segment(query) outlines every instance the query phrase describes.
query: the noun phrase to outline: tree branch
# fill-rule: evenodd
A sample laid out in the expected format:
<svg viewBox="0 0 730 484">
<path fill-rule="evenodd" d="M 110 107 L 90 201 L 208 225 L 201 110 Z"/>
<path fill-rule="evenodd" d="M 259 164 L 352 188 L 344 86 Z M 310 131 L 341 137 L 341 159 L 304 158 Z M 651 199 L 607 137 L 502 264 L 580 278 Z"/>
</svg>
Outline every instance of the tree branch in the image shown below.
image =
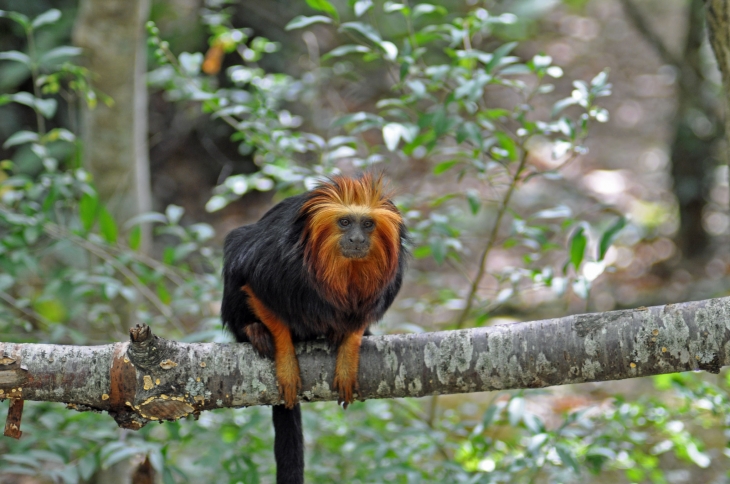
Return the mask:
<svg viewBox="0 0 730 484">
<path fill-rule="evenodd" d="M 730 362 L 730 298 L 717 299 L 630 310 L 572 316 L 540 321 L 445 332 L 366 337 L 362 344 L 359 399 L 387 398 L 525 388 L 614 380 L 700 369 L 716 373 Z M 0 398 L 63 402 L 78 410 L 107 410 L 121 426 L 137 429 L 151 420 L 171 420 L 217 408 L 280 404 L 273 362 L 260 358 L 249 344 L 180 343 L 155 337 L 145 325 L 131 329 L 132 342 L 100 346 L 76 346 L 0 343 Z M 302 378 L 301 401 L 337 400 L 338 395 L 331 387 L 336 353 L 322 340 L 297 346 Z"/>
</svg>

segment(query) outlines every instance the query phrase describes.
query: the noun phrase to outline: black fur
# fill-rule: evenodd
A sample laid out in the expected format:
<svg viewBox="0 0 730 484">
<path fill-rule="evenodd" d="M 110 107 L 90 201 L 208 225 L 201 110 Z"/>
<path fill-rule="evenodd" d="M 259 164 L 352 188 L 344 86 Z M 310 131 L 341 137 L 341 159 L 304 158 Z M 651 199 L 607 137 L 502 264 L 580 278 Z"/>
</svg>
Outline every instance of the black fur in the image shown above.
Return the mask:
<svg viewBox="0 0 730 484">
<path fill-rule="evenodd" d="M 271 357 L 273 353 L 272 341 L 267 329 L 257 319 L 247 302 L 247 295 L 240 289 L 245 285 L 290 328 L 294 342 L 310 340 L 324 336 L 337 345 L 345 335 L 361 329 L 364 321 L 375 322 L 381 319 L 400 289 L 408 253 L 404 245 L 408 236 L 404 225 L 401 229 L 401 248 L 396 277 L 382 290 L 381 295 L 369 306 L 358 307 L 354 312 L 340 310 L 325 300 L 304 263 L 304 243 L 302 236 L 306 221 L 300 212 L 310 192 L 283 200 L 266 213 L 257 223 L 237 228 L 229 233 L 224 243 L 224 293 L 221 310 L 223 323 L 234 335 L 238 342 L 252 342 L 260 354 Z M 277 483 L 295 484 L 303 482 L 303 443 L 300 404 L 289 410 L 282 405 L 273 406 L 273 419 L 275 430 L 275 453 L 277 464 Z"/>
</svg>

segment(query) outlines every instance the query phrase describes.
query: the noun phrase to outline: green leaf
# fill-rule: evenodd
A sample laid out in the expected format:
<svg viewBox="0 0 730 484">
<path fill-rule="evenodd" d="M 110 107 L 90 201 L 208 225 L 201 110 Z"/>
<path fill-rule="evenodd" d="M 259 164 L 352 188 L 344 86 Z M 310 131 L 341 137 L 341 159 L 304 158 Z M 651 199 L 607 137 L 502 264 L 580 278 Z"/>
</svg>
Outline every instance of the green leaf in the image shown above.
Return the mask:
<svg viewBox="0 0 730 484">
<path fill-rule="evenodd" d="M 586 278 L 582 276 L 578 276 L 572 283 L 571 287 L 574 293 L 579 297 L 584 300 L 588 299 L 591 287 L 591 282 Z"/>
<path fill-rule="evenodd" d="M 56 99 L 51 98 L 45 99 L 41 99 L 35 98 L 35 106 L 36 110 L 42 114 L 45 118 L 49 119 L 53 117 L 56 111 L 57 107 L 57 103 Z"/>
<path fill-rule="evenodd" d="M 36 300 L 33 304 L 34 310 L 48 321 L 55 322 L 61 322 L 66 319 L 67 314 L 67 310 L 63 302 L 55 298 L 44 298 Z"/>
<path fill-rule="evenodd" d="M 572 97 L 569 97 L 564 99 L 557 101 L 553 106 L 551 114 L 554 117 L 567 107 L 578 103 L 578 100 Z"/>
<path fill-rule="evenodd" d="M 466 197 L 471 210 L 472 214 L 476 215 L 479 211 L 481 206 L 481 201 L 478 194 L 475 190 L 470 190 L 466 192 Z"/>
<path fill-rule="evenodd" d="M 106 208 L 102 206 L 99 211 L 98 217 L 100 226 L 100 231 L 102 236 L 108 243 L 113 244 L 117 242 L 118 235 L 118 231 L 116 223 L 113 217 Z"/>
<path fill-rule="evenodd" d="M 46 134 L 43 138 L 44 143 L 48 142 L 52 142 L 60 140 L 69 142 L 73 143 L 76 139 L 76 136 L 70 131 L 66 129 L 62 128 L 54 128 Z"/>
<path fill-rule="evenodd" d="M 430 200 L 429 206 L 432 208 L 436 208 L 440 206 L 447 201 L 451 200 L 457 197 L 459 195 L 456 193 L 448 193 L 446 194 L 436 198 L 431 201 Z"/>
<path fill-rule="evenodd" d="M 97 216 L 98 208 L 98 198 L 87 193 L 84 193 L 79 202 L 79 217 L 85 231 L 88 232 L 94 224 Z"/>
<path fill-rule="evenodd" d="M 154 223 L 160 223 L 167 224 L 168 220 L 167 216 L 158 212 L 147 212 L 135 216 L 128 220 L 125 224 L 127 227 L 139 224 Z"/>
<path fill-rule="evenodd" d="M 535 413 L 526 412 L 523 417 L 523 421 L 528 429 L 534 434 L 539 434 L 545 431 L 544 425 L 540 417 L 534 414 Z"/>
<path fill-rule="evenodd" d="M 711 463 L 711 458 L 705 453 L 700 451 L 694 441 L 687 442 L 687 444 L 685 449 L 689 458 L 693 462 L 698 466 L 702 468 L 707 468 Z"/>
<path fill-rule="evenodd" d="M 23 237 L 28 245 L 33 245 L 38 239 L 39 231 L 37 226 L 26 226 L 23 231 Z"/>
<path fill-rule="evenodd" d="M 505 133 L 501 131 L 495 131 L 494 134 L 498 140 L 500 145 L 503 149 L 507 151 L 510 161 L 516 161 L 518 154 L 517 149 L 517 145 L 511 137 Z"/>
<path fill-rule="evenodd" d="M 565 446 L 561 444 L 556 444 L 555 448 L 563 464 L 571 468 L 577 474 L 580 472 L 579 465 L 573 453 L 570 449 Z"/>
<path fill-rule="evenodd" d="M 372 51 L 369 47 L 361 45 L 350 44 L 337 47 L 321 57 L 325 59 L 333 57 L 339 57 L 353 53 L 367 53 Z"/>
<path fill-rule="evenodd" d="M 498 415 L 500 408 L 496 405 L 492 405 L 485 411 L 482 422 L 485 428 L 489 427 Z"/>
<path fill-rule="evenodd" d="M 435 13 L 442 15 L 444 15 L 448 13 L 447 9 L 442 6 L 438 6 L 436 5 L 424 3 L 416 5 L 413 9 L 413 17 L 416 18 L 420 16 Z"/>
<path fill-rule="evenodd" d="M 610 247 L 616 239 L 621 231 L 626 225 L 627 222 L 625 217 L 622 216 L 607 228 L 601 236 L 599 244 L 598 261 L 602 261 Z"/>
<path fill-rule="evenodd" d="M 10 147 L 27 143 L 32 142 L 38 142 L 39 137 L 37 133 L 29 131 L 18 131 L 12 135 L 7 139 L 3 145 L 4 150 Z"/>
<path fill-rule="evenodd" d="M 569 206 L 563 205 L 559 205 L 552 208 L 542 210 L 534 214 L 531 218 L 542 218 L 546 219 L 557 218 L 566 218 L 572 216 L 572 211 Z"/>
<path fill-rule="evenodd" d="M 133 457 L 142 453 L 141 449 L 133 446 L 129 446 L 123 447 L 116 448 L 111 452 L 106 452 L 102 454 L 102 465 L 105 469 L 115 464 L 131 457 Z"/>
<path fill-rule="evenodd" d="M 318 11 L 322 11 L 327 13 L 333 17 L 337 21 L 339 21 L 339 16 L 337 11 L 333 5 L 329 1 L 325 0 L 306 0 L 306 3 L 312 8 Z"/>
<path fill-rule="evenodd" d="M 197 249 L 197 245 L 191 242 L 189 243 L 182 244 L 174 246 L 174 261 L 177 262 L 182 260 L 192 253 Z"/>
<path fill-rule="evenodd" d="M 572 234 L 569 245 L 570 261 L 577 272 L 580 265 L 583 260 L 587 243 L 587 238 L 585 234 L 585 230 L 583 226 L 581 226 Z"/>
<path fill-rule="evenodd" d="M 85 481 L 89 480 L 92 475 L 97 469 L 96 453 L 90 452 L 78 461 L 78 468 L 81 479 Z"/>
<path fill-rule="evenodd" d="M 129 247 L 133 250 L 138 250 L 141 244 L 142 236 L 142 231 L 140 226 L 136 225 L 130 230 L 129 235 L 128 244 L 129 242 Z"/>
<path fill-rule="evenodd" d="M 4 104 L 11 101 L 33 108 L 35 107 L 35 102 L 36 98 L 32 95 L 30 93 L 22 91 L 8 96 L 3 96 L 2 102 L 0 102 L 0 105 Z"/>
<path fill-rule="evenodd" d="M 605 70 L 595 76 L 590 82 L 591 86 L 596 87 L 601 87 L 605 86 L 608 78 L 608 72 Z"/>
<path fill-rule="evenodd" d="M 482 142 L 482 135 L 481 131 L 479 127 L 476 123 L 470 121 L 466 121 L 458 128 L 457 137 L 457 142 L 461 143 L 466 140 L 472 141 L 474 145 L 481 146 Z"/>
<path fill-rule="evenodd" d="M 414 258 L 418 259 L 422 259 L 431 255 L 431 247 L 429 246 L 421 246 L 413 250 L 412 254 Z"/>
<path fill-rule="evenodd" d="M 31 66 L 31 60 L 29 56 L 21 52 L 13 50 L 14 51 L 8 51 L 0 52 L 0 60 L 9 60 L 19 62 L 29 67 Z"/>
<path fill-rule="evenodd" d="M 360 123 L 367 122 L 375 125 L 371 127 L 383 127 L 384 121 L 382 117 L 370 113 L 364 112 L 358 112 L 342 116 L 333 122 L 332 127 L 333 128 L 341 127 L 350 123 Z"/>
<path fill-rule="evenodd" d="M 407 16 L 410 12 L 410 10 L 405 4 L 388 1 L 384 3 L 383 8 L 384 13 L 390 13 L 399 11 L 403 12 L 403 14 Z"/>
<path fill-rule="evenodd" d="M 518 44 L 517 42 L 509 42 L 511 43 L 504 44 L 493 51 L 491 58 L 485 67 L 485 71 L 490 74 L 494 68 L 498 65 L 502 58 L 511 52 Z"/>
<path fill-rule="evenodd" d="M 360 34 L 369 40 L 376 44 L 380 44 L 382 42 L 382 38 L 375 29 L 371 26 L 367 24 L 360 22 L 346 22 L 341 25 L 339 29 L 341 32 L 348 31 L 352 32 L 356 32 Z"/>
<path fill-rule="evenodd" d="M 404 133 L 405 128 L 401 124 L 397 123 L 387 123 L 382 129 L 382 135 L 386 146 L 389 151 L 395 151 L 397 148 L 400 140 Z"/>
<path fill-rule="evenodd" d="M 328 17 L 319 15 L 311 16 L 303 16 L 301 15 L 294 18 L 285 26 L 285 30 L 293 30 L 307 27 L 314 24 L 319 23 L 325 23 L 330 24 L 332 23 L 332 19 Z"/>
<path fill-rule="evenodd" d="M 21 25 L 27 30 L 30 26 L 30 21 L 28 17 L 22 14 L 16 12 L 0 10 L 0 18 L 4 17 L 9 18 L 15 21 Z"/>
<path fill-rule="evenodd" d="M 446 255 L 446 246 L 444 240 L 440 238 L 432 239 L 430 243 L 431 253 L 434 259 L 439 265 L 443 263 L 445 259 Z"/>
<path fill-rule="evenodd" d="M 402 62 L 400 66 L 399 74 L 400 76 L 400 80 L 402 81 L 405 79 L 409 72 L 411 66 L 411 62 Z"/>
<path fill-rule="evenodd" d="M 13 285 L 14 281 L 14 279 L 11 275 L 7 274 L 0 274 L 0 291 L 5 291 Z"/>
<path fill-rule="evenodd" d="M 353 9 L 356 17 L 360 17 L 370 9 L 373 5 L 372 0 L 359 0 L 354 3 Z"/>
<path fill-rule="evenodd" d="M 168 220 L 169 224 L 174 225 L 178 224 L 184 213 L 184 208 L 170 203 L 166 209 L 165 214 Z"/>
<path fill-rule="evenodd" d="M 443 135 L 447 131 L 448 127 L 448 119 L 445 107 L 440 106 L 435 112 L 434 111 L 431 123 L 437 137 Z"/>
<path fill-rule="evenodd" d="M 82 54 L 83 50 L 81 48 L 70 46 L 60 46 L 49 51 L 43 54 L 40 58 L 40 63 L 44 64 L 57 59 L 77 56 Z"/>
<path fill-rule="evenodd" d="M 156 291 L 159 298 L 164 304 L 169 305 L 172 299 L 170 294 L 164 284 L 160 283 L 158 283 L 156 287 Z"/>
<path fill-rule="evenodd" d="M 450 169 L 454 166 L 459 163 L 459 160 L 449 160 L 451 161 L 446 161 L 440 163 L 434 167 L 433 172 L 436 175 L 438 175 L 445 172 Z"/>
<path fill-rule="evenodd" d="M 378 43 L 378 45 L 384 53 L 384 57 L 388 60 L 393 61 L 397 58 L 398 52 L 398 48 L 391 42 L 387 41 L 383 41 Z"/>
<path fill-rule="evenodd" d="M 173 247 L 166 247 L 163 251 L 163 255 L 162 259 L 164 263 L 170 265 L 174 262 L 175 256 L 175 252 Z"/>
<path fill-rule="evenodd" d="M 56 9 L 51 9 L 41 14 L 33 20 L 31 24 L 32 28 L 36 29 L 44 25 L 55 23 L 57 21 L 61 18 L 61 14 L 60 10 Z"/>
<path fill-rule="evenodd" d="M 511 399 L 508 404 L 507 408 L 509 424 L 513 427 L 517 426 L 522 419 L 525 412 L 525 401 L 523 397 L 518 396 Z"/>
</svg>

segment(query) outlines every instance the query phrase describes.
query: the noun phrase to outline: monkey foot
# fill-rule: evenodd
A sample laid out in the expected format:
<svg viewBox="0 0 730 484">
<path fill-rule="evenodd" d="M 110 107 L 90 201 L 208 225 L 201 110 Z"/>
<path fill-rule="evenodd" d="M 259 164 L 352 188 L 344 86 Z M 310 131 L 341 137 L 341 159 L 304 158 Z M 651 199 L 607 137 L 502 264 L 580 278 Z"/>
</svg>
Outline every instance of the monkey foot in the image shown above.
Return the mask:
<svg viewBox="0 0 730 484">
<path fill-rule="evenodd" d="M 287 409 L 292 409 L 298 402 L 298 398 L 297 398 L 299 390 L 301 390 L 301 381 L 298 377 L 297 379 L 289 382 L 285 382 L 279 381 L 278 383 L 280 398 L 284 400 L 284 404 Z"/>
<path fill-rule="evenodd" d="M 334 379 L 333 386 L 334 390 L 338 391 L 338 404 L 342 404 L 344 409 L 347 409 L 348 405 L 354 401 L 354 392 L 359 392 L 359 385 L 357 379 L 340 378 L 337 374 Z"/>
</svg>

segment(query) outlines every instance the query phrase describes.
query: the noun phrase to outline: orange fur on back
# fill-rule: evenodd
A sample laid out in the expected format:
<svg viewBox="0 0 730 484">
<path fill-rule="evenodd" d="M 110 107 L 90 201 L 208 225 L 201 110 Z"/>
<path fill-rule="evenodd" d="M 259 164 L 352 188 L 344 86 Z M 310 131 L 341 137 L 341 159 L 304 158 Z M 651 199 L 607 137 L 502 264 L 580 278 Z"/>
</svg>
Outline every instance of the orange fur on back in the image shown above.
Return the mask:
<svg viewBox="0 0 730 484">
<path fill-rule="evenodd" d="M 305 261 L 324 290 L 323 296 L 342 309 L 354 309 L 375 300 L 396 274 L 401 243 L 400 233 L 403 222 L 400 214 L 384 191 L 382 177 L 373 178 L 369 173 L 359 178 L 335 177 L 313 190 L 312 197 L 302 206 L 302 213 L 307 217 L 306 226 L 303 234 L 305 246 Z M 371 246 L 369 254 L 364 259 L 349 259 L 342 256 L 339 244 L 341 234 L 336 221 L 350 213 L 368 215 L 375 223 L 375 228 L 371 236 Z"/>
</svg>

